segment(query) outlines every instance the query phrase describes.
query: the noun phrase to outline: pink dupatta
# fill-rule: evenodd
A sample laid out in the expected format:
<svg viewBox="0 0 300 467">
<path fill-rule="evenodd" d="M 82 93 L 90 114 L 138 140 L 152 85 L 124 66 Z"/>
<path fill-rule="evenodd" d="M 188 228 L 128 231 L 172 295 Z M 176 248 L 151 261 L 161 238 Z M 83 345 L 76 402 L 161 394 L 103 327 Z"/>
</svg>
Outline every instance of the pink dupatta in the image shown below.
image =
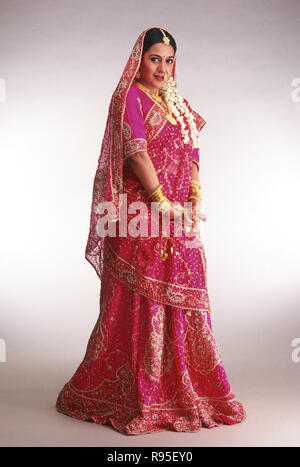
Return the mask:
<svg viewBox="0 0 300 467">
<path fill-rule="evenodd" d="M 122 136 L 124 114 L 127 95 L 141 62 L 144 38 L 146 33 L 150 28 L 148 28 L 140 34 L 133 48 L 117 86 L 111 98 L 104 136 L 102 142 L 96 173 L 94 179 L 90 221 L 89 235 L 85 251 L 85 257 L 94 268 L 101 281 L 102 278 L 104 263 L 104 248 L 105 238 L 98 235 L 96 227 L 98 222 L 104 214 L 100 214 L 98 208 L 99 204 L 105 202 L 113 204 L 115 214 L 112 220 L 116 222 L 119 220 L 120 211 L 119 200 L 119 194 L 123 193 L 124 185 L 124 158 L 123 135 Z M 196 112 L 192 110 L 199 131 L 205 123 L 201 116 Z M 175 62 L 173 68 L 173 72 L 172 76 L 176 86 Z M 197 161 L 197 153 L 195 152 L 195 157 Z"/>
</svg>

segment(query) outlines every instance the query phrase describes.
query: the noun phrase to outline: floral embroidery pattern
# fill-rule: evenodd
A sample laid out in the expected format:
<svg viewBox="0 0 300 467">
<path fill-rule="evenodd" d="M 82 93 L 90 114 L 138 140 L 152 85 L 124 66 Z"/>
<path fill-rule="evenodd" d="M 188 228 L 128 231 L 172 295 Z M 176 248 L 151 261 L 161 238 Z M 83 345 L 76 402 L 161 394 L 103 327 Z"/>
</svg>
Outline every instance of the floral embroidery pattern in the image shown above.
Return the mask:
<svg viewBox="0 0 300 467">
<path fill-rule="evenodd" d="M 137 139 L 130 140 L 130 141 L 124 144 L 124 157 L 126 158 L 139 151 L 146 151 L 147 149 L 147 142 L 146 140 L 141 138 L 137 138 Z"/>
<path fill-rule="evenodd" d="M 202 426 L 210 428 L 222 425 L 239 423 L 245 419 L 246 414 L 241 403 L 237 401 L 230 387 L 212 335 L 209 315 L 203 312 L 187 312 L 181 309 L 161 305 L 138 294 L 128 294 L 128 288 L 112 276 L 106 270 L 103 277 L 102 290 L 101 318 L 89 343 L 88 352 L 70 381 L 64 385 L 58 396 L 56 406 L 60 413 L 82 420 L 91 421 L 101 424 L 109 424 L 119 431 L 126 434 L 144 434 L 170 429 L 176 431 L 197 432 Z M 201 336 L 201 328 L 208 330 Z"/>
<path fill-rule="evenodd" d="M 126 140 L 130 139 L 131 137 L 131 129 L 130 125 L 126 122 L 124 122 L 123 125 L 123 135 Z"/>
</svg>

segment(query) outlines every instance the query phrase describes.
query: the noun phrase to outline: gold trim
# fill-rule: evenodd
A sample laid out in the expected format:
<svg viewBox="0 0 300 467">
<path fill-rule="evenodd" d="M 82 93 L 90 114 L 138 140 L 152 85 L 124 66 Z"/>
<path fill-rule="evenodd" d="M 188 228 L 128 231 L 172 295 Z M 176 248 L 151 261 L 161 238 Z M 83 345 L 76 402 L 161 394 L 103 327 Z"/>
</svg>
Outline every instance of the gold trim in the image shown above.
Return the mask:
<svg viewBox="0 0 300 467">
<path fill-rule="evenodd" d="M 120 260 L 128 265 L 132 268 L 136 269 L 133 265 L 129 263 L 118 255 L 108 241 L 108 245 L 109 247 L 113 252 Z M 143 278 L 164 284 L 173 286 L 174 284 L 168 282 L 160 281 L 162 280 L 152 278 L 141 274 L 141 278 L 142 276 Z M 189 290 L 203 290 L 206 294 L 207 292 L 207 290 L 205 289 L 189 287 L 187 287 L 175 284 L 176 287 Z M 151 237 L 153 238 L 157 238 L 158 239 L 162 237 Z M 195 308 L 190 308 L 193 309 Z"/>
<path fill-rule="evenodd" d="M 133 84 L 137 87 L 143 91 L 156 105 L 162 109 L 166 119 L 173 125 L 177 125 L 177 120 L 173 117 L 171 112 L 167 105 L 167 110 L 163 108 L 163 106 L 159 104 L 158 99 L 157 99 L 152 95 L 150 90 L 148 91 L 145 90 L 146 87 L 142 85 L 137 81 Z"/>
<path fill-rule="evenodd" d="M 175 410 L 198 409 L 198 406 L 186 407 L 179 407 L 171 408 L 165 407 L 167 408 L 161 407 L 163 408 L 155 407 L 158 406 L 165 405 L 172 402 L 178 394 L 178 389 L 173 396 L 167 401 L 160 404 L 142 405 L 141 401 L 137 401 L 141 409 L 146 411 L 150 411 L 153 409 L 145 409 L 145 407 L 151 407 L 155 410 Z M 85 396 L 80 392 L 91 392 L 97 389 L 101 386 L 103 382 L 117 382 L 121 378 L 117 378 L 112 380 L 105 378 L 98 386 L 91 390 L 81 390 L 77 388 L 69 381 L 67 385 L 71 391 L 79 395 L 83 398 L 97 401 L 112 405 L 112 402 L 107 402 L 99 398 L 93 398 Z M 219 401 L 223 399 L 225 403 L 228 402 L 237 401 L 231 389 L 226 395 L 217 397 L 207 397 L 209 396 L 203 397 L 195 396 L 197 400 L 201 401 L 210 400 L 214 400 Z M 117 402 L 113 404 L 123 408 L 128 409 L 132 407 L 125 406 Z M 119 368 L 119 369 L 127 366 L 127 362 Z M 229 400 L 227 397 L 232 394 L 232 396 Z"/>
</svg>

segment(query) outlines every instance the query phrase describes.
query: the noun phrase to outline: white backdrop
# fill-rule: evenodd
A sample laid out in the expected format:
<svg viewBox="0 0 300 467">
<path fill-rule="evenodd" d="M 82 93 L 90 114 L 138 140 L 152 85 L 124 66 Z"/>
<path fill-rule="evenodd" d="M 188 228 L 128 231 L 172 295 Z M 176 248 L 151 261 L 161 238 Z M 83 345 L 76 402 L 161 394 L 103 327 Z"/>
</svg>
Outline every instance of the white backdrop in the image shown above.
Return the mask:
<svg viewBox="0 0 300 467">
<path fill-rule="evenodd" d="M 200 134 L 200 178 L 207 221 L 201 224 L 208 265 L 208 286 L 212 310 L 212 326 L 233 392 L 244 405 L 248 416 L 244 423 L 228 429 L 205 430 L 180 440 L 181 444 L 297 444 L 300 377 L 300 352 L 293 351 L 292 340 L 300 337 L 299 245 L 300 107 L 300 3 L 296 0 L 258 0 L 163 1 L 142 2 L 60 0 L 55 2 L 44 0 L 1 0 L 0 30 L 1 206 L 1 275 L 0 372 L 2 394 L 0 440 L 3 445 L 61 445 L 60 432 L 68 444 L 102 445 L 135 444 L 137 437 L 122 437 L 108 428 L 73 420 L 55 412 L 54 405 L 59 390 L 72 375 L 83 358 L 88 340 L 98 316 L 100 284 L 94 270 L 83 257 L 88 234 L 93 181 L 111 97 L 138 35 L 148 27 L 163 27 L 173 35 L 177 43 L 177 84 L 180 93 L 207 122 Z M 178 434 L 167 432 L 139 439 L 149 444 L 166 442 L 178 444 Z"/>
</svg>

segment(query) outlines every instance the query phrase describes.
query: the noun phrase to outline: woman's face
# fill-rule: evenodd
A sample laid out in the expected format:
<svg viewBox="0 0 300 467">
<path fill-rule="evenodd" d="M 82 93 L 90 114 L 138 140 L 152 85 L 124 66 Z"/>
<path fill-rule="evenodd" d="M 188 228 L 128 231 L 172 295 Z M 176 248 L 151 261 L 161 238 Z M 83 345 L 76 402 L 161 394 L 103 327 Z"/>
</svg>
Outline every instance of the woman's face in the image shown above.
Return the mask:
<svg viewBox="0 0 300 467">
<path fill-rule="evenodd" d="M 140 73 L 140 78 L 137 80 L 150 89 L 151 91 L 156 93 L 164 84 L 167 79 L 172 74 L 175 58 L 173 46 L 162 43 L 157 43 L 153 45 L 144 53 L 141 65 L 139 69 Z M 163 78 L 166 72 L 164 79 L 160 80 L 159 77 Z"/>
</svg>

